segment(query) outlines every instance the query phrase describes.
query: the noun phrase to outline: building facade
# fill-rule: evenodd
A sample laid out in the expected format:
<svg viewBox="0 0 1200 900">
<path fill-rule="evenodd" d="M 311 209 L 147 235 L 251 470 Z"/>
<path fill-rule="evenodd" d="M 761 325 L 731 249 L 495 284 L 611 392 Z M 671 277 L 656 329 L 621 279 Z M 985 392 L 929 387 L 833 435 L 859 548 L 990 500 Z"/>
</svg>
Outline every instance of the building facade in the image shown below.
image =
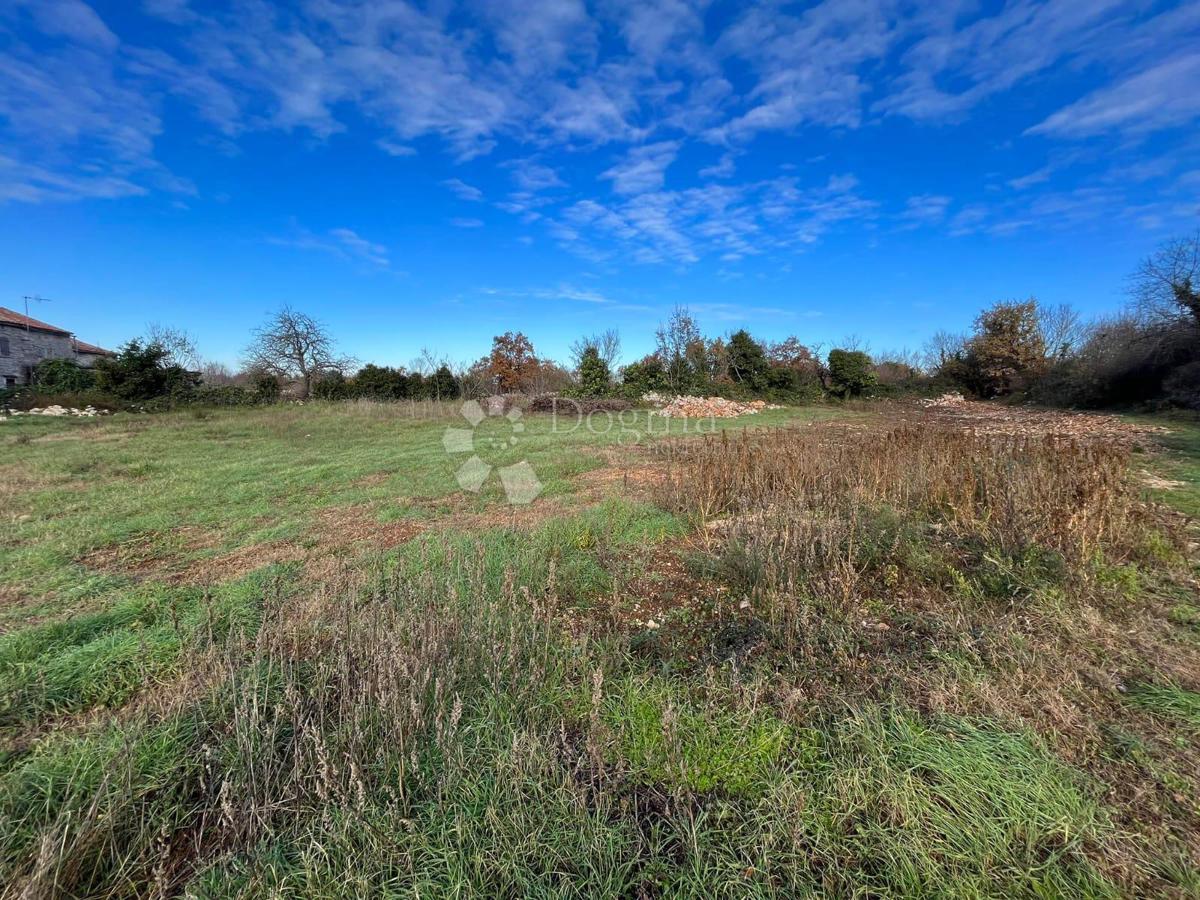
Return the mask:
<svg viewBox="0 0 1200 900">
<path fill-rule="evenodd" d="M 84 368 L 91 368 L 99 358 L 113 355 L 110 351 L 79 341 L 68 331 L 0 306 L 0 388 L 27 385 L 31 382 L 33 368 L 42 360 L 56 358 L 71 359 Z"/>
</svg>

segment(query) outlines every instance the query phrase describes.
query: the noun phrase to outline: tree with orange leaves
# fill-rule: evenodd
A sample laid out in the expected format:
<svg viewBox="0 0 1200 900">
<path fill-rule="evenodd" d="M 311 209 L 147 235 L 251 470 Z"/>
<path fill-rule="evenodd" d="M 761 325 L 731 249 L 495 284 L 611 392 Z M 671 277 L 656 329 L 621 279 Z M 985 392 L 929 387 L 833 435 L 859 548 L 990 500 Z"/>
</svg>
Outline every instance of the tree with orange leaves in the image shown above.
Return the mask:
<svg viewBox="0 0 1200 900">
<path fill-rule="evenodd" d="M 507 332 L 502 335 L 494 337 L 489 363 L 493 378 L 497 379 L 499 390 L 504 393 L 519 392 L 529 385 L 538 372 L 538 361 L 531 341 L 521 332 Z"/>
</svg>

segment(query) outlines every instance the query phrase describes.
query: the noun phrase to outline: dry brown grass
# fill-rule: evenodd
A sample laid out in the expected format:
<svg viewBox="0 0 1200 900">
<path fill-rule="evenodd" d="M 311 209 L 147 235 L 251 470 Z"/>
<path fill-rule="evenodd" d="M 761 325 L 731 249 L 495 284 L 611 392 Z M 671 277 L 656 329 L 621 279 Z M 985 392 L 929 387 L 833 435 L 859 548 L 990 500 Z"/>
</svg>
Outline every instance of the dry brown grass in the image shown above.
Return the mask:
<svg viewBox="0 0 1200 900">
<path fill-rule="evenodd" d="M 1112 546 L 1125 542 L 1138 517 L 1134 513 L 1135 492 L 1128 478 L 1129 456 L 1124 449 L 1108 445 L 1086 445 L 1052 436 L 1037 439 L 979 435 L 948 428 L 908 426 L 847 434 L 821 429 L 782 429 L 667 444 L 662 451 L 669 461 L 670 473 L 661 495 L 668 508 L 695 513 L 706 522 L 718 517 L 766 516 L 803 510 L 802 518 L 814 516 L 853 516 L 859 509 L 887 507 L 919 513 L 944 527 L 969 530 L 1010 551 L 1039 543 L 1081 560 L 1102 544 Z"/>
<path fill-rule="evenodd" d="M 795 429 L 682 442 L 663 448 L 670 475 L 658 493 L 663 505 L 703 521 L 714 574 L 753 599 L 743 629 L 758 636 L 756 659 L 778 672 L 779 702 L 804 719 L 813 709 L 896 698 L 927 713 L 982 716 L 1038 733 L 1059 755 L 1114 786 L 1113 801 L 1123 825 L 1152 843 L 1168 835 L 1200 860 L 1200 753 L 1131 707 L 1125 696 L 1134 684 L 1151 682 L 1200 687 L 1200 652 L 1167 621 L 1180 592 L 1196 591 L 1180 519 L 1143 502 L 1126 443 L 974 433 L 934 424 L 853 430 Z M 1132 866 L 1137 850 L 1110 853 L 1111 866 Z M 1134 758 L 1121 751 L 1123 734 L 1141 734 Z"/>
</svg>

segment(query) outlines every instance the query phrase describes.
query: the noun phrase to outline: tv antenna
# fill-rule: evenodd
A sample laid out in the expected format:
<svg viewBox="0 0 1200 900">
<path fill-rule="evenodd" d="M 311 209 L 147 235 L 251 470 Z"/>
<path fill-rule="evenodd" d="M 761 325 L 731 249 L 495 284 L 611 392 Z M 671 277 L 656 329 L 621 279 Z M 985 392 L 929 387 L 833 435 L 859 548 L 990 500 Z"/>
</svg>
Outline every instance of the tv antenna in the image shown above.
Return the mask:
<svg viewBox="0 0 1200 900">
<path fill-rule="evenodd" d="M 29 305 L 30 301 L 39 302 L 52 302 L 51 298 L 46 298 L 39 295 L 25 295 L 23 298 L 24 303 L 25 315 L 28 320 L 29 316 Z M 26 325 L 27 332 L 31 329 L 27 320 Z"/>
</svg>

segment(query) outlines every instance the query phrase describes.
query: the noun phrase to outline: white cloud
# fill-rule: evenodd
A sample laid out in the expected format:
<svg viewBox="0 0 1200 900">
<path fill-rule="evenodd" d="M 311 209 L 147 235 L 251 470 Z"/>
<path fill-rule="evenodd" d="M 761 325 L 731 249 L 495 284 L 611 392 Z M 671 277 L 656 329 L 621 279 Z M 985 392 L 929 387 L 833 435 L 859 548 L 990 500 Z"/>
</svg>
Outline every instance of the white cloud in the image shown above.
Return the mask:
<svg viewBox="0 0 1200 900">
<path fill-rule="evenodd" d="M 341 227 L 332 229 L 323 235 L 318 235 L 294 223 L 288 236 L 267 238 L 269 244 L 329 254 L 345 261 L 367 264 L 378 269 L 391 269 L 389 254 L 385 246 L 365 239 L 351 229 Z"/>
<path fill-rule="evenodd" d="M 1029 129 L 1029 133 L 1077 139 L 1109 131 L 1122 131 L 1129 134 L 1143 134 L 1163 129 L 1188 125 L 1200 115 L 1200 53 L 1191 53 L 1164 61 L 1118 83 L 1098 90 L 1053 114 L 1039 124 Z"/>
<path fill-rule="evenodd" d="M 857 196 L 855 179 L 841 175 L 818 187 L 801 187 L 792 176 L 738 185 L 714 184 L 676 191 L 649 191 L 607 206 L 591 199 L 579 201 L 566 208 L 551 233 L 566 247 L 590 259 L 601 259 L 618 250 L 622 257 L 645 263 L 693 264 L 708 254 L 732 261 L 769 252 L 798 249 L 817 240 L 839 222 L 873 217 L 876 204 Z"/>
<path fill-rule="evenodd" d="M 1043 110 L 1020 126 L 1054 142 L 1090 138 L 1132 145 L 1131 137 L 1192 125 L 1200 114 L 1200 55 L 1195 51 L 1200 4 L 1091 0 L 919 3 L 914 0 L 822 0 L 804 5 L 758 2 L 732 5 L 733 19 L 711 15 L 707 0 L 511 0 L 413 3 L 408 0 L 198 3 L 181 0 L 141 0 L 106 18 L 82 0 L 13 0 L 0 6 L 0 199 L 29 202 L 195 190 L 159 162 L 164 129 L 186 120 L 200 146 L 233 153 L 253 133 L 273 130 L 310 144 L 353 129 L 389 156 L 407 157 L 439 147 L 459 161 L 494 153 L 513 190 L 490 186 L 488 200 L 526 223 L 544 222 L 554 237 L 581 255 L 686 264 L 711 254 L 726 262 L 808 244 L 844 220 L 873 217 L 875 206 L 849 181 L 804 188 L 793 178 L 761 180 L 750 145 L 765 132 L 781 132 L 797 143 L 796 163 L 828 148 L 804 146 L 810 134 L 820 139 L 899 115 L 921 123 L 965 119 L 987 101 L 1021 88 L 1033 99 L 1043 80 L 1064 69 L 1086 74 L 1092 89 L 1047 117 Z M 961 230 L 1030 222 L 1031 197 L 1052 188 L 1062 198 L 1075 161 L 1051 149 L 1047 169 L 1015 173 L 1008 186 L 1032 196 L 976 214 L 926 194 L 910 199 L 898 219 Z M 1101 202 L 1128 203 L 1101 172 L 1104 194 L 1070 201 L 1072 208 L 1104 216 Z M 705 140 L 708 165 L 666 170 Z M 485 200 L 479 188 L 454 178 L 445 185 L 464 200 Z M 612 191 L 597 191 L 591 179 L 598 169 Z M 137 15 L 154 15 L 153 29 L 136 28 Z M 355 253 L 330 233 L 315 239 Z"/>
<path fill-rule="evenodd" d="M 952 199 L 941 195 L 919 195 L 908 198 L 906 206 L 901 218 L 911 227 L 940 224 L 945 218 Z"/>
<path fill-rule="evenodd" d="M 67 174 L 20 161 L 0 155 L 0 202 L 13 201 L 32 203 L 48 201 L 70 201 L 84 198 L 105 199 L 144 195 L 147 189 L 119 176 L 100 174 Z"/>
<path fill-rule="evenodd" d="M 730 178 L 735 174 L 736 168 L 733 153 L 723 153 L 717 163 L 700 169 L 698 173 L 701 178 Z"/>
<path fill-rule="evenodd" d="M 81 0 L 14 0 L 13 9 L 17 10 L 26 9 L 31 16 L 36 27 L 43 33 L 50 36 L 67 38 L 83 44 L 109 50 L 115 49 L 119 43 L 118 39 L 95 11 Z"/>
<path fill-rule="evenodd" d="M 456 178 L 451 178 L 442 182 L 442 185 L 446 187 L 462 200 L 471 201 L 481 201 L 484 195 L 481 190 Z"/>
<path fill-rule="evenodd" d="M 783 14 L 778 8 L 763 5 L 751 8 L 721 37 L 717 47 L 743 60 L 758 73 L 757 83 L 749 93 L 750 109 L 708 132 L 710 139 L 720 142 L 747 140 L 760 131 L 791 130 L 805 123 L 834 127 L 856 127 L 862 120 L 862 100 L 869 87 L 860 74 L 859 67 L 885 57 L 899 36 L 892 3 L 827 0 L 795 16 Z"/>
<path fill-rule="evenodd" d="M 376 145 L 384 152 L 389 155 L 395 157 L 411 157 L 417 155 L 417 151 L 413 148 L 409 146 L 385 139 L 376 140 Z"/>
<path fill-rule="evenodd" d="M 600 177 L 612 181 L 614 191 L 620 194 L 636 194 L 657 189 L 663 185 L 667 167 L 674 161 L 680 146 L 679 141 L 664 141 L 649 145 L 633 148 L 624 160 L 603 173 Z"/>
<path fill-rule="evenodd" d="M 455 217 L 450 220 L 451 224 L 459 228 L 472 229 L 484 227 L 484 223 L 481 219 L 468 217 Z"/>
<path fill-rule="evenodd" d="M 1066 58 L 1096 54 L 1122 31 L 1124 0 L 1088 0 L 1084 2 L 1042 3 L 1031 0 L 1014 0 L 992 15 L 965 20 L 954 7 L 931 7 L 923 20 L 910 20 L 910 24 L 923 26 L 901 60 L 902 72 L 895 89 L 874 105 L 877 111 L 921 120 L 959 117 L 990 96 L 1009 89 Z"/>
<path fill-rule="evenodd" d="M 513 181 L 524 191 L 530 193 L 547 190 L 552 188 L 565 186 L 557 170 L 532 159 L 523 158 L 506 161 L 503 165 L 510 170 Z"/>
</svg>

